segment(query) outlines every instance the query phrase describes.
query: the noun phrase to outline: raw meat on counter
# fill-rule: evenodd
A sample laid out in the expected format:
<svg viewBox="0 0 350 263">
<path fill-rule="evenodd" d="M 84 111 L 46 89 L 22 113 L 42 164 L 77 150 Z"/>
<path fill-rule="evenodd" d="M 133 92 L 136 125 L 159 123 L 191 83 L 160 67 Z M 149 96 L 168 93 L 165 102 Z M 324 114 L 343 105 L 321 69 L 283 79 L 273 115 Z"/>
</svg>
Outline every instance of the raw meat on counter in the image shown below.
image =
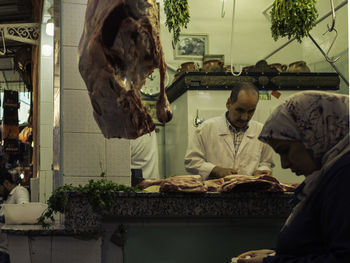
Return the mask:
<svg viewBox="0 0 350 263">
<path fill-rule="evenodd" d="M 206 192 L 206 188 L 202 180 L 201 176 L 197 175 L 185 175 L 181 176 L 174 176 L 163 180 L 160 185 L 160 192 L 188 192 L 195 193 Z"/>
<path fill-rule="evenodd" d="M 278 181 L 274 177 L 265 175 L 259 176 L 254 176 L 236 175 L 238 176 L 233 176 L 229 179 L 225 181 L 221 188 L 221 192 L 249 192 L 247 191 L 254 192 L 282 192 L 283 190 Z"/>
<path fill-rule="evenodd" d="M 150 75 L 156 67 L 160 69 L 160 93 L 156 107 L 157 118 L 162 123 L 170 121 L 172 116 L 164 85 L 166 65 L 159 35 L 159 27 L 158 10 L 155 0 L 89 0 L 86 8 L 84 29 L 79 45 L 79 70 L 87 87 L 93 109 L 93 115 L 105 138 L 121 138 L 134 139 L 155 129 L 152 118 L 141 101 L 140 89 L 145 83 L 146 77 Z"/>
<path fill-rule="evenodd" d="M 139 185 L 140 190 L 141 189 L 145 189 L 151 186 L 158 185 L 160 185 L 163 180 L 163 179 L 156 180 L 152 180 L 147 179 L 143 180 Z"/>
<path fill-rule="evenodd" d="M 140 188 L 150 192 L 151 187 L 158 190 L 158 188 L 152 187 L 158 185 L 160 192 L 293 192 L 299 184 L 297 183 L 280 183 L 275 177 L 264 175 L 253 176 L 239 175 L 230 175 L 222 178 L 203 181 L 199 175 L 183 175 L 179 176 L 174 176 L 166 179 L 154 180 L 145 180 L 139 184 Z"/>
</svg>

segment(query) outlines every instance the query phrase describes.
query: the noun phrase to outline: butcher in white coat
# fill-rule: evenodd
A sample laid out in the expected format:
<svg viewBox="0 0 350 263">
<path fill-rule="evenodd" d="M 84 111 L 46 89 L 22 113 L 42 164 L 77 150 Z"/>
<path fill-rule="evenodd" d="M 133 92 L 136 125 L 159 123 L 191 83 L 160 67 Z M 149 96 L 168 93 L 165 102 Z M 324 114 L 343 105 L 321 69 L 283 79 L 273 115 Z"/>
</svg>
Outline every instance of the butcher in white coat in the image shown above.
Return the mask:
<svg viewBox="0 0 350 263">
<path fill-rule="evenodd" d="M 239 82 L 233 88 L 231 94 L 226 103 L 227 112 L 221 116 L 209 119 L 202 123 L 200 127 L 196 129 L 190 142 L 189 143 L 185 157 L 185 169 L 191 174 L 199 174 L 204 180 L 218 178 L 233 174 L 254 175 L 258 175 L 262 174 L 271 175 L 271 169 L 274 165 L 272 158 L 273 149 L 270 146 L 258 140 L 263 124 L 252 120 L 259 98 L 259 92 L 257 88 L 253 83 L 247 82 Z"/>
</svg>

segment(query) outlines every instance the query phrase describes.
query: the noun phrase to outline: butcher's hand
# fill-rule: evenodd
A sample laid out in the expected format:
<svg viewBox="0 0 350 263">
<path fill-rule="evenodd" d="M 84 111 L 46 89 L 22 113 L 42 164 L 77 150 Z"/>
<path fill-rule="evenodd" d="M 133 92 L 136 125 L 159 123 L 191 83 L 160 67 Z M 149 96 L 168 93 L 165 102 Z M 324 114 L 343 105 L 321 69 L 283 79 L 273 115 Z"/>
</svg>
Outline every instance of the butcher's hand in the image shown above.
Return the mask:
<svg viewBox="0 0 350 263">
<path fill-rule="evenodd" d="M 256 176 L 264 175 L 271 176 L 272 172 L 268 170 L 256 170 L 253 175 Z"/>
<path fill-rule="evenodd" d="M 274 255 L 276 251 L 267 249 L 262 249 L 260 250 L 254 250 L 243 253 L 238 256 L 238 258 L 237 263 L 263 263 L 263 259 L 268 256 Z"/>
<path fill-rule="evenodd" d="M 210 177 L 213 178 L 221 178 L 229 175 L 236 174 L 239 172 L 235 169 L 231 168 L 224 168 L 219 166 L 215 166 L 212 170 L 210 174 Z"/>
</svg>

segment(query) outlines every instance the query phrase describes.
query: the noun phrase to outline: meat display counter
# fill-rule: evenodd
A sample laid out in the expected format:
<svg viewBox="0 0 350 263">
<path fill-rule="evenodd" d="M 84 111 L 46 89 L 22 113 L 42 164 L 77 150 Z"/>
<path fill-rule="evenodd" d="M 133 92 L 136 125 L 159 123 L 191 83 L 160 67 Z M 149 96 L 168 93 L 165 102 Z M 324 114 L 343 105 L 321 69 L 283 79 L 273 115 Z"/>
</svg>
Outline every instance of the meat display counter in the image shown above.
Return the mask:
<svg viewBox="0 0 350 263">
<path fill-rule="evenodd" d="M 62 262 L 73 262 L 78 257 L 77 252 L 65 253 L 64 249 L 71 251 L 85 251 L 79 257 L 87 262 L 118 262 L 128 263 L 151 262 L 179 262 L 183 263 L 202 262 L 218 262 L 227 263 L 238 254 L 248 249 L 267 248 L 273 248 L 279 231 L 292 208 L 289 202 L 293 197 L 292 193 L 247 192 L 237 193 L 121 193 L 115 194 L 115 206 L 101 214 L 94 213 L 88 201 L 88 196 L 72 194 L 69 199 L 69 203 L 65 213 L 64 229 L 40 230 L 28 230 L 7 226 L 2 230 L 8 234 L 11 255 L 15 257 L 22 257 L 13 247 L 19 244 L 28 244 L 29 240 L 36 257 L 49 258 L 52 251 L 45 246 L 40 246 L 45 240 L 52 241 L 51 246 L 57 249 L 54 253 Z"/>
</svg>

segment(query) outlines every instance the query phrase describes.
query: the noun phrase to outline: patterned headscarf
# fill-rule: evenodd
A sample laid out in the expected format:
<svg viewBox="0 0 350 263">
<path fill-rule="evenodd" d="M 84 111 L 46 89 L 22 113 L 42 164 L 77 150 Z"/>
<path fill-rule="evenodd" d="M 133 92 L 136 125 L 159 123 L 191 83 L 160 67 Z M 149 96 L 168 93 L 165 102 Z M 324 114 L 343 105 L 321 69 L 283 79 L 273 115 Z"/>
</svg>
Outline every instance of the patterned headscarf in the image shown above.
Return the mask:
<svg viewBox="0 0 350 263">
<path fill-rule="evenodd" d="M 333 93 L 310 91 L 304 91 L 296 94 L 286 99 L 286 101 L 277 107 L 266 122 L 258 139 L 267 143 L 272 139 L 276 139 L 302 142 L 306 148 L 310 151 L 315 160 L 321 160 L 321 169 L 307 176 L 304 181 L 305 185 L 302 191 L 298 196 L 301 201 L 295 208 L 291 216 L 286 224 L 295 216 L 304 205 L 316 188 L 317 184 L 332 165 L 346 153 L 350 151 L 349 140 L 349 97 L 346 95 L 341 95 Z"/>
</svg>

